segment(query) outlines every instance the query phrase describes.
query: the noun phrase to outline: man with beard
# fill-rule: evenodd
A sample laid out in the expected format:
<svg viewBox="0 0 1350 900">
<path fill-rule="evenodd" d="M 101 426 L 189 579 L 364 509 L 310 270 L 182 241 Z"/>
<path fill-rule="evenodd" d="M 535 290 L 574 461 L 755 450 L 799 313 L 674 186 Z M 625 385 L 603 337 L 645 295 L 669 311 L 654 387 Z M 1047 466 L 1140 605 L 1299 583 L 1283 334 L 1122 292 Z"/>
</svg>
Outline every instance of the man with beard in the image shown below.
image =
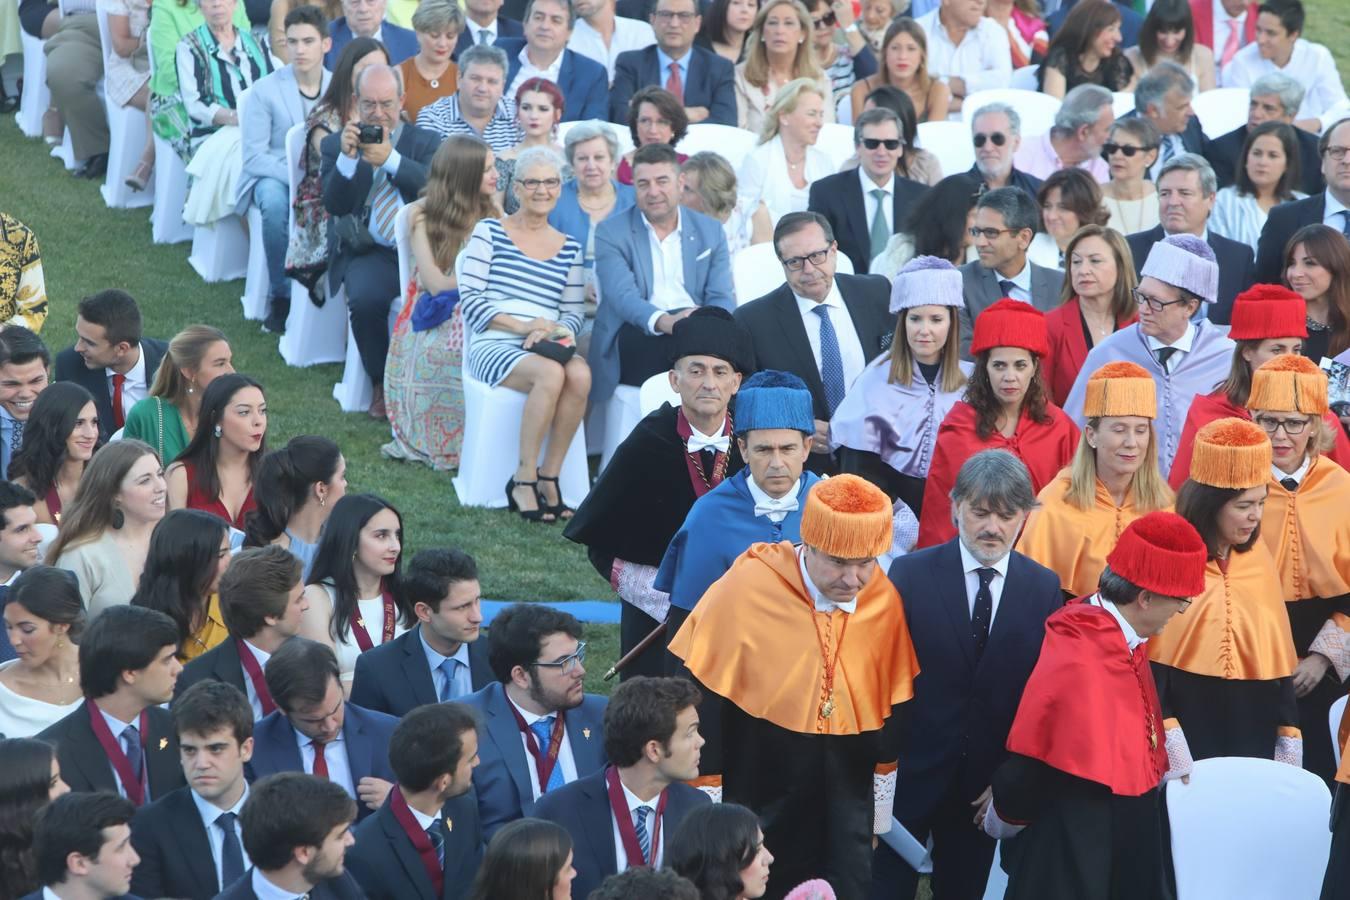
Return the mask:
<svg viewBox="0 0 1350 900">
<path fill-rule="evenodd" d="M 308 900 L 359 900 L 365 896 L 344 866 L 345 851 L 353 842 L 350 827 L 356 815 L 356 804 L 340 786 L 329 780 L 291 771 L 264 778 L 255 784 L 240 814 L 244 848 L 255 867 L 218 896 L 218 900 L 261 900 L 267 898 L 304 896 Z"/>
<path fill-rule="evenodd" d="M 532 814 L 538 799 L 546 793 L 602 769 L 607 763 L 603 737 L 603 717 L 607 698 L 584 693 L 586 647 L 580 622 L 570 615 L 539 603 L 517 603 L 495 616 L 489 634 L 489 660 L 498 681 L 463 699 L 481 718 L 479 764 L 473 773 L 484 837 L 489 838 L 504 824 Z"/>
<path fill-rule="evenodd" d="M 370 900 L 457 900 L 467 895 L 481 859 L 482 839 L 472 789 L 472 772 L 478 761 L 478 741 L 474 716 L 462 703 L 445 703 L 422 706 L 407 714 L 395 730 L 389 746 L 390 765 L 399 779 L 384 806 L 355 830 L 355 843 L 346 859 L 352 874 Z"/>
<path fill-rule="evenodd" d="M 568 539 L 586 545 L 590 562 L 624 600 L 621 610 L 621 650 L 624 655 L 666 619 L 670 595 L 653 587 L 657 569 L 670 543 L 696 501 L 744 467 L 728 405 L 741 386 L 742 376 L 754 367 L 749 333 L 723 309 L 704 306 L 674 325 L 670 385 L 680 396 L 679 406 L 665 405 L 646 416 L 620 445 L 563 533 Z M 663 644 L 654 646 L 624 667 L 624 676 L 664 674 Z"/>
</svg>

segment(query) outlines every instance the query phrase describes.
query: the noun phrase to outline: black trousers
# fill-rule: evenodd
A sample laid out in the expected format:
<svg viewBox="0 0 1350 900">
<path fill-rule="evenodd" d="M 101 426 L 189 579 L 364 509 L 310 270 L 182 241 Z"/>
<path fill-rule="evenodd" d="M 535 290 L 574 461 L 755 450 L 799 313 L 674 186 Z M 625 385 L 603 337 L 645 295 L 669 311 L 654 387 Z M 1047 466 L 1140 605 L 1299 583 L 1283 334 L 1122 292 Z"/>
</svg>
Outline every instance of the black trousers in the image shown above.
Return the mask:
<svg viewBox="0 0 1350 900">
<path fill-rule="evenodd" d="M 363 366 L 375 386 L 382 389 L 385 366 L 390 340 L 388 319 L 392 303 L 400 292 L 397 256 L 392 248 L 378 247 L 371 251 L 349 260 L 343 283 L 347 299 L 353 334 Z"/>
<path fill-rule="evenodd" d="M 670 356 L 673 346 L 673 337 L 664 334 L 650 335 L 631 325 L 624 324 L 618 332 L 617 341 L 620 364 L 620 385 L 640 386 L 653 375 L 669 371 L 671 364 Z"/>
<path fill-rule="evenodd" d="M 983 897 L 993 859 L 996 842 L 973 823 L 975 796 L 966 797 L 959 788 L 963 778 L 954 777 L 940 801 L 926 815 L 906 817 L 900 821 L 918 842 L 925 843 L 931 835 L 933 842 L 931 887 L 934 900 L 979 900 Z M 873 857 L 872 900 L 913 900 L 920 875 L 884 843 L 879 843 Z"/>
<path fill-rule="evenodd" d="M 629 652 L 657 627 L 661 624 L 630 603 L 621 602 L 621 612 L 620 651 L 625 655 Z M 666 675 L 666 646 L 668 640 L 658 639 L 637 657 L 624 667 L 620 674 L 621 680 L 640 675 L 652 677 L 660 677 Z"/>
<path fill-rule="evenodd" d="M 878 454 L 841 446 L 836 452 L 840 472 L 860 476 L 886 492 L 892 501 L 902 499 L 918 519 L 921 514 L 926 479 L 905 475 L 897 471 L 881 459 Z"/>
</svg>

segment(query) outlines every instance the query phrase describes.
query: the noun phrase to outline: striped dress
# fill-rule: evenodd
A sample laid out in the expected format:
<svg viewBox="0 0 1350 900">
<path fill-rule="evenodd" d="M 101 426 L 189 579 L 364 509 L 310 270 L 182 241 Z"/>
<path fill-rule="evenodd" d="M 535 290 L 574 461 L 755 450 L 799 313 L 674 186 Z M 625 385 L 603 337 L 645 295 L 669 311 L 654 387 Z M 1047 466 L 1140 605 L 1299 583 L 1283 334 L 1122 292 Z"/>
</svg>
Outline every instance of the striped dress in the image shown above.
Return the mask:
<svg viewBox="0 0 1350 900">
<path fill-rule="evenodd" d="M 519 360 L 531 353 L 522 348 L 523 335 L 490 327 L 494 317 L 506 313 L 524 322 L 540 317 L 554 320 L 577 335 L 582 328 L 584 311 L 583 248 L 569 235 L 558 253 L 549 260 L 536 260 L 524 254 L 513 242 L 498 219 L 484 219 L 476 225 L 466 245 L 459 284 L 462 316 L 473 337 L 467 350 L 466 365 L 471 376 L 494 387 L 501 383 Z"/>
</svg>

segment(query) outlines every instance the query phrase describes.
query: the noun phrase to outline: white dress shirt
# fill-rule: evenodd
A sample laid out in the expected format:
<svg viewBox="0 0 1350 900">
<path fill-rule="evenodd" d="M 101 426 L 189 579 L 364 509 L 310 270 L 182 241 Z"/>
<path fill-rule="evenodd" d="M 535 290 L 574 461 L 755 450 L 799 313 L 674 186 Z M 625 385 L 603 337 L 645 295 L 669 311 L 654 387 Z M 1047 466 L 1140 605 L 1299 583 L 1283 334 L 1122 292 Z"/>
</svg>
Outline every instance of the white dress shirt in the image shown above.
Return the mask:
<svg viewBox="0 0 1350 900">
<path fill-rule="evenodd" d="M 564 731 L 558 756 L 555 765 L 561 768 L 565 785 L 577 779 L 577 770 L 568 735 L 565 728 L 564 718 Z M 530 781 L 533 800 L 538 800 L 542 793 L 535 764 L 534 756 L 530 753 L 527 735 L 522 732 L 520 738 L 526 762 L 526 767 Z M 517 705 L 508 695 L 506 699 L 516 710 L 529 727 L 536 722 L 546 717 L 530 712 Z M 547 745 L 541 745 L 539 748 L 541 757 L 546 757 L 548 749 Z M 563 716 L 560 712 L 551 715 Z"/>
<path fill-rule="evenodd" d="M 642 806 L 648 806 L 652 812 L 646 816 L 646 826 L 649 837 L 654 837 L 657 818 L 656 811 L 659 801 L 659 795 L 648 802 L 641 800 L 626 787 L 620 778 L 620 783 L 629 814 L 630 825 L 634 822 L 636 810 Z M 616 816 L 611 805 L 610 809 L 612 832 L 616 857 L 616 873 L 621 873 L 629 867 L 629 863 Z M 663 827 L 660 842 L 656 844 L 654 860 L 651 867 L 659 869 L 664 858 L 664 846 L 669 836 L 667 830 Z"/>
<path fill-rule="evenodd" d="M 530 58 L 528 45 L 521 48 L 518 57 L 521 66 L 504 96 L 515 98 L 520 85 L 529 79 L 537 77 L 546 79 L 556 85 L 559 81 L 559 74 L 565 50 L 560 50 L 551 64 L 543 68 L 536 66 Z"/>
<path fill-rule="evenodd" d="M 992 568 L 996 573 L 989 585 L 991 600 L 990 631 L 992 632 L 1007 575 L 1007 570 L 1011 553 L 1006 554 L 997 562 L 987 566 L 976 559 L 970 552 L 962 541 L 957 539 L 965 578 L 966 593 L 968 604 L 968 611 L 973 620 L 976 598 L 979 587 L 979 577 L 977 570 L 981 568 Z"/>
<path fill-rule="evenodd" d="M 799 190 L 791 181 L 781 135 L 776 135 L 773 139 L 756 147 L 745 157 L 737 174 L 738 192 L 751 209 L 761 201 L 765 204 L 773 224 L 786 213 L 804 211 L 808 208 L 810 184 L 819 179 L 835 173 L 837 168 L 826 153 L 814 145 L 806 147 L 804 173 L 806 186 Z"/>
<path fill-rule="evenodd" d="M 1350 111 L 1350 104 L 1341 77 L 1331 53 L 1325 46 L 1299 38 L 1295 43 L 1289 61 L 1282 67 L 1261 56 L 1256 41 L 1241 49 L 1222 71 L 1222 87 L 1249 87 L 1260 77 L 1271 72 L 1279 71 L 1303 85 L 1305 89 L 1304 99 L 1296 115 L 1297 119 L 1319 119 L 1324 127 Z"/>
<path fill-rule="evenodd" d="M 138 344 L 139 357 L 137 362 L 125 375 L 125 379 L 122 386 L 122 408 L 124 416 L 128 414 L 136 403 L 147 396 L 149 387 L 147 378 L 145 353 L 143 345 Z M 114 369 L 105 368 L 106 382 L 110 398 L 112 397 Z M 116 429 L 110 425 L 110 430 Z"/>
<path fill-rule="evenodd" d="M 835 331 L 841 354 L 845 391 L 851 387 L 868 362 L 850 315 L 835 280 L 831 285 L 829 294 L 820 304 L 794 294 L 818 372 L 821 365 L 820 330 L 821 322 L 819 316 L 812 311 L 818 304 L 828 308 L 830 319 Z"/>
<path fill-rule="evenodd" d="M 140 725 L 139 716 L 135 722 L 123 722 L 95 704 L 106 723 L 114 739 L 123 752 L 127 752 L 127 741 L 123 737 L 123 733 L 128 726 L 135 724 L 139 731 Z M 109 765 L 112 770 L 117 791 L 122 797 L 127 798 L 126 788 L 115 766 L 109 760 Z M 142 764 L 144 768 L 145 782 L 144 798 L 148 803 L 150 799 L 149 793 L 148 761 L 143 753 Z"/>
<path fill-rule="evenodd" d="M 1221 0 L 1211 0 L 1213 45 L 1211 48 L 1214 52 L 1216 63 L 1220 62 L 1232 28 L 1236 28 L 1237 32 L 1239 49 L 1245 45 L 1245 26 L 1247 11 L 1245 6 L 1236 18 L 1230 17 Z"/>
<path fill-rule="evenodd" d="M 806 566 L 803 546 L 798 546 L 796 550 L 799 566 L 799 570 L 806 590 L 813 603 L 815 611 L 825 613 L 831 613 L 836 610 L 849 614 L 855 613 L 857 606 L 857 600 L 856 596 L 846 603 L 838 603 L 824 596 L 812 580 Z"/>
<path fill-rule="evenodd" d="M 1324 191 L 1323 195 L 1325 199 L 1323 223 L 1342 233 L 1347 230 L 1346 213 L 1350 208 L 1343 204 L 1329 191 Z"/>
<path fill-rule="evenodd" d="M 1091 596 L 1086 602 L 1101 607 L 1111 614 L 1121 629 L 1127 645 L 1132 654 L 1138 646 L 1146 642 L 1147 638 L 1141 637 L 1120 612 L 1116 604 L 1104 598 L 1098 593 Z"/>
<path fill-rule="evenodd" d="M 891 175 L 885 184 L 879 186 L 868 176 L 860 164 L 857 170 L 862 191 L 865 213 L 865 224 L 870 235 L 871 224 L 876 216 L 877 198 L 871 193 L 875 190 L 883 190 L 885 193 L 883 199 L 883 213 L 887 225 L 887 229 L 892 235 L 895 231 L 893 219 L 894 213 L 894 199 L 895 175 Z"/>
<path fill-rule="evenodd" d="M 277 886 L 267 879 L 260 869 L 252 868 L 251 884 L 256 900 L 303 900 L 308 897 L 308 893 L 297 893 Z"/>
<path fill-rule="evenodd" d="M 652 262 L 652 293 L 648 300 L 658 310 L 648 319 L 647 328 L 652 335 L 658 334 L 656 323 L 661 314 L 674 310 L 689 308 L 697 305 L 684 286 L 683 241 L 678 212 L 675 227 L 665 238 L 659 238 L 652 224 L 643 216 L 642 221 L 647 231 Z"/>
<path fill-rule="evenodd" d="M 939 19 L 940 6 L 917 20 L 927 37 L 927 55 L 929 75 L 946 81 L 953 76 L 964 80 L 967 95 L 982 90 L 1008 87 L 1012 76 L 1011 53 L 1007 32 L 996 21 L 983 16 L 978 25 L 964 36 L 959 46 L 954 44 Z"/>
<path fill-rule="evenodd" d="M 411 812 L 422 831 L 425 832 L 429 829 L 439 820 L 438 816 L 428 815 L 409 804 L 407 809 Z"/>
<path fill-rule="evenodd" d="M 482 43 L 492 45 L 498 37 L 498 23 L 495 17 L 491 24 L 487 26 L 481 26 L 470 18 L 465 17 L 465 25 L 471 35 L 475 45 Z M 486 32 L 487 36 L 486 40 L 480 39 L 480 32 Z"/>
<path fill-rule="evenodd" d="M 253 710 L 255 722 L 264 717 L 265 713 L 262 703 L 255 688 L 253 681 L 248 675 L 247 669 L 244 669 L 244 682 L 247 696 Z M 242 644 L 252 655 L 258 664 L 260 671 L 264 672 L 271 654 L 264 651 L 251 644 L 247 639 L 243 639 Z"/>
<path fill-rule="evenodd" d="M 651 24 L 639 20 L 615 16 L 615 29 L 608 48 L 599 32 L 586 19 L 578 18 L 566 47 L 607 67 L 609 82 L 613 82 L 617 56 L 624 52 L 643 49 L 657 42 Z"/>
<path fill-rule="evenodd" d="M 237 802 L 228 809 L 222 809 L 205 800 L 193 790 L 189 791 L 203 824 L 213 860 L 217 881 L 222 891 L 229 886 L 223 882 L 223 864 L 222 860 L 224 837 L 222 829 L 215 824 L 220 815 L 227 812 L 234 813 L 237 817 L 249 794 L 247 782 L 245 782 L 245 789 Z M 252 864 L 243 845 L 242 827 L 236 817 L 233 827 L 241 848 L 244 870 L 248 870 Z"/>
<path fill-rule="evenodd" d="M 1191 322 L 1187 323 L 1186 330 L 1181 337 L 1171 344 L 1167 344 L 1152 336 L 1145 335 L 1150 352 L 1156 359 L 1158 351 L 1165 347 L 1171 347 L 1179 351 L 1170 356 L 1167 362 L 1163 367 L 1169 373 L 1175 369 L 1180 362 L 1181 356 L 1191 351 L 1195 333 L 1195 325 Z"/>
<path fill-rule="evenodd" d="M 712 434 L 705 434 L 690 422 L 689 426 L 691 434 L 686 443 L 686 452 L 691 453 L 707 448 L 726 453 L 729 449 L 732 436 L 724 433 L 725 425 L 725 416 L 723 421 Z"/>
<path fill-rule="evenodd" d="M 1272 475 L 1275 481 L 1280 482 L 1288 478 L 1292 478 L 1299 486 L 1304 479 L 1311 465 L 1311 458 L 1306 454 L 1303 461 L 1298 469 L 1291 473 L 1285 473 L 1272 463 Z"/>
<path fill-rule="evenodd" d="M 1009 277 L 1003 275 L 996 270 L 991 270 L 996 282 L 1011 281 L 1012 289 L 1006 293 L 1009 298 L 1027 303 L 1032 303 L 1031 280 L 1031 267 L 1029 259 L 1025 259 L 1023 267 L 1016 275 Z"/>
<path fill-rule="evenodd" d="M 354 799 L 358 799 L 350 767 L 344 736 L 340 731 L 338 736 L 324 745 L 324 757 L 329 773 L 329 780 L 343 787 Z M 307 774 L 313 774 L 315 755 L 314 741 L 296 730 L 294 732 L 300 752 L 303 772 Z"/>
<path fill-rule="evenodd" d="M 764 516 L 776 524 L 782 522 L 789 513 L 799 508 L 799 498 L 802 482 L 800 478 L 796 489 L 779 498 L 773 498 L 756 483 L 753 477 L 747 477 L 746 483 L 755 505 L 755 516 Z"/>
</svg>

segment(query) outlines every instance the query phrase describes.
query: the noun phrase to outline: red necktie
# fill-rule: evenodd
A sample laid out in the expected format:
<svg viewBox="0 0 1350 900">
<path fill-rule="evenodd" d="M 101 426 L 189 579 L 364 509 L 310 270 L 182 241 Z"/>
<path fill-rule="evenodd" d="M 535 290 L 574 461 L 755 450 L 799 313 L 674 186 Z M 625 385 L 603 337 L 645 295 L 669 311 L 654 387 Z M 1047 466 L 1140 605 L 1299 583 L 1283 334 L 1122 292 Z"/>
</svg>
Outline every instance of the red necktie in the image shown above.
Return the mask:
<svg viewBox="0 0 1350 900">
<path fill-rule="evenodd" d="M 122 428 L 124 424 L 124 414 L 122 390 L 127 377 L 122 374 L 114 373 L 112 377 L 113 384 L 112 397 L 112 406 L 115 428 Z"/>
<path fill-rule="evenodd" d="M 329 772 L 324 753 L 324 743 L 313 741 L 312 745 L 314 749 L 314 759 L 312 772 L 313 776 L 329 779 Z"/>
<path fill-rule="evenodd" d="M 679 63 L 673 62 L 669 64 L 670 72 L 665 87 L 666 90 L 670 93 L 683 104 L 683 91 Z"/>
</svg>

